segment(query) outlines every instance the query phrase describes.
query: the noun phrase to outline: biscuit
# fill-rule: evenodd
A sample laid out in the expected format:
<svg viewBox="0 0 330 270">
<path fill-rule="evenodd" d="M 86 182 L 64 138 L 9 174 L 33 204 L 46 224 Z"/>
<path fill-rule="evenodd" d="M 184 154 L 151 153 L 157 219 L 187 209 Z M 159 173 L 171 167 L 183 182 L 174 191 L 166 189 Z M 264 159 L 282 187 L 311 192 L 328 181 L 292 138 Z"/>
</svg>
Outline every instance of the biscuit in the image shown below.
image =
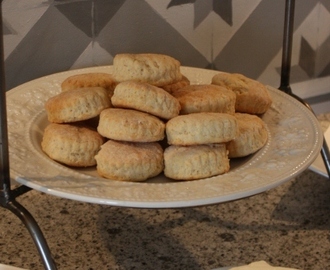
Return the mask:
<svg viewBox="0 0 330 270">
<path fill-rule="evenodd" d="M 81 74 L 73 75 L 65 79 L 61 84 L 61 90 L 64 91 L 73 90 L 81 88 L 92 87 L 102 87 L 106 89 L 109 93 L 111 96 L 116 85 L 116 82 L 112 75 L 108 73 L 83 73 Z"/>
<path fill-rule="evenodd" d="M 52 159 L 56 161 L 70 166 L 79 167 L 87 167 L 96 165 L 96 161 L 94 157 L 100 149 L 101 146 L 104 142 L 104 138 L 95 131 L 89 128 L 81 126 L 69 124 L 59 124 L 51 123 L 45 128 L 41 144 L 43 151 Z"/>
<path fill-rule="evenodd" d="M 229 161 L 225 144 L 210 144 L 206 145 L 184 146 L 171 146 L 165 149 L 164 154 L 164 162 L 165 164 L 164 175 L 172 179 L 179 180 L 190 180 L 210 177 L 228 172 L 230 167 Z"/>
<path fill-rule="evenodd" d="M 92 87 L 90 88 L 81 88 L 74 91 L 68 91 L 62 92 L 57 95 L 52 97 L 46 101 L 45 106 L 49 121 L 55 123 L 68 123 L 80 121 L 90 119 L 99 115 L 101 111 L 111 106 L 111 102 L 107 92 L 104 88 L 100 87 Z"/>
<path fill-rule="evenodd" d="M 264 121 L 257 116 L 248 114 L 236 113 L 235 116 L 237 120 L 238 126 L 238 134 L 236 138 L 235 138 L 227 144 L 227 148 L 229 151 L 229 158 L 243 157 L 254 153 L 263 147 L 266 143 L 268 139 L 268 133 Z"/>
<path fill-rule="evenodd" d="M 116 107 L 135 109 L 141 111 L 146 112 L 161 118 L 165 119 L 169 119 L 174 117 L 178 115 L 180 110 L 180 104 L 178 100 L 170 94 L 164 90 L 155 86 L 151 85 L 147 83 L 143 83 L 132 81 L 127 81 L 118 84 L 115 89 L 114 94 L 111 99 L 112 105 Z"/>
<path fill-rule="evenodd" d="M 109 108 L 101 112 L 100 117 L 99 124 L 97 128 L 98 132 L 103 136 L 109 139 L 124 141 L 137 142 L 152 142 L 159 141 L 164 139 L 165 133 L 165 124 L 158 118 L 149 114 L 140 111 L 116 108 Z"/>
<path fill-rule="evenodd" d="M 177 60 L 169 56 L 161 54 L 117 54 L 113 60 L 113 74 L 116 81 L 121 82 L 131 80 L 142 82 L 146 82 L 153 85 L 158 86 L 162 86 L 174 83 L 179 81 L 182 79 L 182 75 L 180 71 L 180 62 Z"/>
<path fill-rule="evenodd" d="M 220 86 L 209 84 L 211 85 L 190 85 L 175 91 L 172 95 L 177 98 L 180 104 L 181 108 L 180 115 L 200 112 L 215 112 L 233 114 L 235 113 L 235 108 L 236 96 L 234 92 Z"/>
<path fill-rule="evenodd" d="M 197 113 L 178 116 L 169 120 L 166 124 L 166 132 L 168 143 L 171 145 L 192 145 L 199 144 L 220 143 L 227 142 L 235 138 L 238 130 L 236 118 L 233 115 L 221 113 L 205 112 Z"/>
<path fill-rule="evenodd" d="M 259 82 L 255 80 L 248 78 L 241 74 L 233 73 L 219 73 L 212 78 L 212 84 L 223 86 L 235 92 L 236 96 L 236 101 L 235 108 L 236 112 L 246 113 L 253 114 L 262 114 L 266 112 L 271 105 L 272 101 L 271 97 L 266 86 Z"/>
<path fill-rule="evenodd" d="M 164 167 L 163 156 L 163 150 L 159 144 L 155 142 L 147 143 L 122 142 L 110 140 L 102 145 L 101 149 L 95 157 L 97 164 L 97 172 L 103 177 L 115 180 L 126 181 L 143 181 L 149 178 L 156 176 L 162 172 Z"/>
<path fill-rule="evenodd" d="M 182 79 L 180 81 L 174 82 L 174 83 L 162 86 L 160 87 L 169 93 L 172 94 L 178 90 L 186 86 L 190 85 L 190 81 L 186 76 L 182 75 Z"/>
</svg>

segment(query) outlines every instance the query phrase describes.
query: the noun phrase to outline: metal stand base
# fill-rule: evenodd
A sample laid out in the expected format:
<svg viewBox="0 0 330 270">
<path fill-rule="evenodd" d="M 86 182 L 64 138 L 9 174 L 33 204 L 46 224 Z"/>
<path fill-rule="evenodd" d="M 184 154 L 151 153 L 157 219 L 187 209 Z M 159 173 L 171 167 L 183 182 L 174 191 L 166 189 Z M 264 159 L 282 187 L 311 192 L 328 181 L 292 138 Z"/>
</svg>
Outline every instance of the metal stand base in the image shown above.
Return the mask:
<svg viewBox="0 0 330 270">
<path fill-rule="evenodd" d="M 18 188 L 18 190 L 11 190 L 9 189 L 5 190 L 1 190 L 1 195 L 0 200 L 1 206 L 7 209 L 16 215 L 23 223 L 28 230 L 35 244 L 42 259 L 45 269 L 50 270 L 55 270 L 57 269 L 46 241 L 43 235 L 41 230 L 36 221 L 28 211 L 20 204 L 13 198 L 13 194 L 17 195 L 19 194 L 23 194 L 21 188 Z M 29 190 L 31 189 L 26 189 L 25 192 Z"/>
</svg>

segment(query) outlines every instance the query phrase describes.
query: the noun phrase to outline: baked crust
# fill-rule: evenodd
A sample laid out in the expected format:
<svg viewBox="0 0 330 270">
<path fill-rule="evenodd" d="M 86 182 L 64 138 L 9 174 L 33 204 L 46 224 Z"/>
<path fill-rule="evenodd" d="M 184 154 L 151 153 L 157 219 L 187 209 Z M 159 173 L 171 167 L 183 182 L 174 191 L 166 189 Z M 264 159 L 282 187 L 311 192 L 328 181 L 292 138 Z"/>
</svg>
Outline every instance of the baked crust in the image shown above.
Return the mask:
<svg viewBox="0 0 330 270">
<path fill-rule="evenodd" d="M 97 130 L 101 135 L 109 139 L 124 141 L 137 142 L 152 142 L 159 141 L 164 139 L 165 133 L 165 124 L 158 118 L 149 114 L 142 112 L 134 110 L 115 108 L 109 108 L 102 111 L 100 115 L 99 126 L 98 124 Z"/>
<path fill-rule="evenodd" d="M 49 121 L 55 123 L 68 123 L 80 121 L 90 119 L 99 115 L 101 111 L 111 106 L 111 102 L 108 93 L 104 88 L 100 87 L 90 87 L 88 88 L 81 88 L 74 91 L 68 91 L 62 92 L 57 95 L 52 97 L 46 101 L 45 106 Z"/>
<path fill-rule="evenodd" d="M 164 90 L 158 87 L 151 85 L 147 83 L 143 83 L 132 81 L 127 81 L 118 84 L 111 99 L 111 101 L 114 107 L 128 108 L 137 110 L 149 113 L 158 117 L 165 119 L 170 119 L 178 115 L 180 111 L 180 104 L 178 100 Z"/>
<path fill-rule="evenodd" d="M 238 126 L 238 135 L 232 141 L 228 142 L 227 147 L 229 154 L 229 158 L 243 157 L 251 154 L 256 152 L 260 149 L 267 143 L 268 137 L 268 133 L 264 121 L 257 116 L 248 114 L 236 113 L 235 116 L 237 120 Z"/>
<path fill-rule="evenodd" d="M 227 142 L 235 138 L 238 130 L 236 118 L 233 115 L 221 113 L 205 112 L 198 113 L 176 116 L 178 117 L 173 118 L 166 123 L 166 132 L 168 143 L 171 145 L 190 145 L 201 144 L 220 143 Z"/>
<path fill-rule="evenodd" d="M 41 143 L 42 149 L 50 158 L 66 165 L 78 167 L 87 167 L 96 165 L 96 161 L 94 157 L 100 149 L 101 146 L 104 142 L 104 138 L 94 130 L 90 128 L 82 126 L 69 124 L 60 124 L 50 123 L 44 131 L 43 138 Z"/>
<path fill-rule="evenodd" d="M 235 113 L 235 108 L 236 96 L 234 92 L 220 86 L 210 84 L 208 85 L 189 85 L 174 92 L 172 95 L 177 98 L 180 104 L 181 108 L 180 115 L 200 112 L 215 112 L 233 114 Z"/>
<path fill-rule="evenodd" d="M 212 84 L 220 85 L 227 88 L 231 90 L 236 94 L 236 98 L 235 111 L 237 112 L 253 114 L 261 114 L 265 113 L 272 104 L 272 100 L 267 88 L 265 85 L 255 80 L 249 78 L 241 74 L 235 73 L 226 73 L 222 72 L 212 77 Z"/>
<path fill-rule="evenodd" d="M 111 96 L 116 85 L 116 82 L 112 74 L 106 73 L 81 73 L 83 74 L 79 74 L 70 76 L 64 80 L 61 84 L 61 90 L 64 91 L 73 90 L 81 88 L 92 87 L 100 87 L 104 88 L 108 91 Z"/>
<path fill-rule="evenodd" d="M 207 145 L 181 146 L 171 146 L 165 149 L 164 156 L 165 167 L 164 172 L 165 176 L 177 180 L 191 180 L 205 178 L 225 173 L 229 171 L 230 165 L 225 144 L 209 144 Z"/>
<path fill-rule="evenodd" d="M 104 144 L 102 145 L 101 149 L 95 158 L 97 162 L 97 172 L 103 177 L 115 180 L 126 181 L 142 181 L 155 176 L 162 172 L 164 167 L 163 156 L 163 149 L 157 142 L 147 143 L 121 142 L 117 141 L 109 140 Z"/>
<path fill-rule="evenodd" d="M 179 81 L 175 82 L 171 84 L 168 84 L 160 87 L 169 93 L 172 94 L 176 92 L 178 90 L 186 86 L 190 85 L 190 81 L 186 76 L 182 75 L 182 79 Z"/>
<path fill-rule="evenodd" d="M 114 77 L 117 82 L 121 82 L 125 81 L 132 80 L 140 82 L 145 82 L 157 86 L 162 86 L 175 83 L 182 79 L 182 75 L 180 71 L 180 62 L 172 57 L 167 55 L 159 54 L 130 54 L 118 54 L 114 57 L 113 62 L 113 66 L 114 70 L 113 73 Z"/>
</svg>

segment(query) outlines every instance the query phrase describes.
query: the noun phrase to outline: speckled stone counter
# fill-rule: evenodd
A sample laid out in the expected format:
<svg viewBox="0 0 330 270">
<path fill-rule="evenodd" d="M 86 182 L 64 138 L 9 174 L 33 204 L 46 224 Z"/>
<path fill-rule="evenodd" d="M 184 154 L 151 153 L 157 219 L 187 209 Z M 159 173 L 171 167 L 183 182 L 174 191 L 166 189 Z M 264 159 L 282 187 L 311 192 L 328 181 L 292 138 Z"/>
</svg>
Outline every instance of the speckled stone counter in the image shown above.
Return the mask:
<svg viewBox="0 0 330 270">
<path fill-rule="evenodd" d="M 115 269 L 121 270 L 136 269 L 188 269 L 192 270 L 209 269 L 226 266 L 247 264 L 254 261 L 264 260 L 270 264 L 308 270 L 322 270 L 329 269 L 330 263 L 330 180 L 306 169 L 302 174 L 282 185 L 267 192 L 237 201 L 208 206 L 178 209 L 143 209 L 123 208 L 84 203 L 56 197 L 32 190 L 16 199 L 29 210 L 39 224 L 46 238 L 59 270 L 82 269 L 90 270 Z M 40 257 L 27 231 L 18 218 L 6 209 L 0 208 L 0 263 L 30 269 L 43 269 Z M 330 113 L 318 116 L 323 129 L 328 128 L 330 121 Z"/>
</svg>

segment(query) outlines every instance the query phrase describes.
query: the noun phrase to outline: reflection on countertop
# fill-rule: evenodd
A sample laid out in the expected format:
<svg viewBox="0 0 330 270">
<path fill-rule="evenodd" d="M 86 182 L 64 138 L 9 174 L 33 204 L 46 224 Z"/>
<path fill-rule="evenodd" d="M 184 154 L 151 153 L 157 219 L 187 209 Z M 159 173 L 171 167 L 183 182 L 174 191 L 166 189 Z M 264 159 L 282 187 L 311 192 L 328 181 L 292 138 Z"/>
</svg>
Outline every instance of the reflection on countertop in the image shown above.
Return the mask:
<svg viewBox="0 0 330 270">
<path fill-rule="evenodd" d="M 225 266 L 242 265 L 255 261 L 263 260 L 274 266 L 282 266 L 306 270 L 323 270 L 328 268 L 330 259 L 330 180 L 311 171 L 307 170 L 297 177 L 278 187 L 258 195 L 240 200 L 214 205 L 189 208 L 167 209 L 144 209 L 124 208 L 80 202 L 60 198 L 35 191 L 31 191 L 21 196 L 17 200 L 30 211 L 39 224 L 46 238 L 58 268 L 67 270 L 74 269 L 128 269 L 188 269 L 192 270 L 211 269 Z M 1 250 L 0 263 L 35 270 L 43 268 L 39 255 L 27 231 L 18 218 L 8 211 L 0 208 L 0 246 Z M 330 122 L 330 114 L 318 115 L 323 130 L 328 129 Z"/>
</svg>

